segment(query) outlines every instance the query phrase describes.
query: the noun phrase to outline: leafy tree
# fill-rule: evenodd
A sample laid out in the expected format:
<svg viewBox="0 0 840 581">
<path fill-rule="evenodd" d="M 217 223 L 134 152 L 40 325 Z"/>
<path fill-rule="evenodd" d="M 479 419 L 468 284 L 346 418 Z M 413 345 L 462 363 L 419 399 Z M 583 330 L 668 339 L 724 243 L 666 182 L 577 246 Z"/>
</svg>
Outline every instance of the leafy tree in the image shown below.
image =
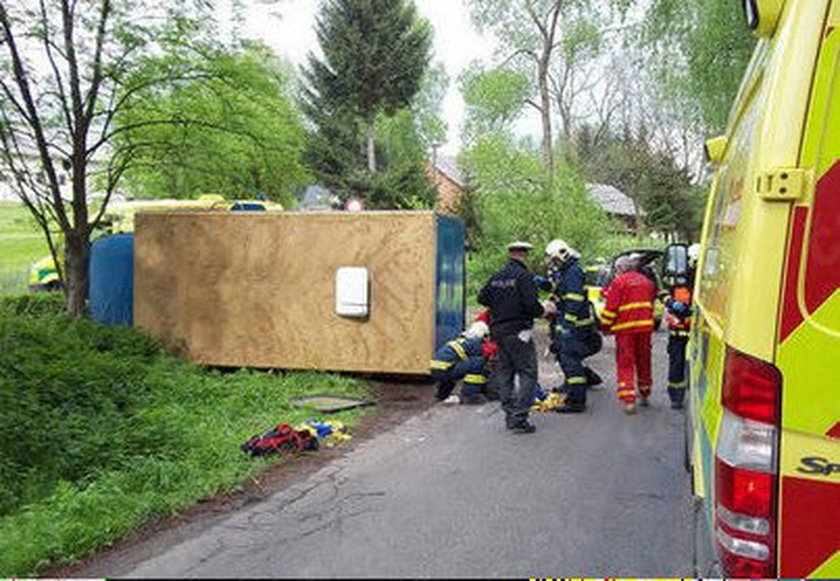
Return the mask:
<svg viewBox="0 0 840 581">
<path fill-rule="evenodd" d="M 467 115 L 462 131 L 463 143 L 472 144 L 489 133 L 508 134 L 512 124 L 521 114 L 530 91 L 529 79 L 524 73 L 508 68 L 498 68 L 486 70 L 478 63 L 473 63 L 459 78 L 460 89 L 467 108 Z"/>
<path fill-rule="evenodd" d="M 372 174 L 377 171 L 375 140 L 376 120 L 381 113 L 390 116 L 400 109 L 408 107 L 419 90 L 430 59 L 431 31 L 429 24 L 418 16 L 411 0 L 327 0 L 321 7 L 316 24 L 319 43 L 324 56 L 322 60 L 311 54 L 304 75 L 308 85 L 305 94 L 308 114 L 319 108 L 323 113 L 312 114 L 312 121 L 320 127 L 326 122 L 325 134 L 332 133 L 328 116 L 359 118 L 365 127 L 367 167 Z"/>
<path fill-rule="evenodd" d="M 504 62 L 520 66 L 536 88 L 537 98 L 530 103 L 539 111 L 542 128 L 542 143 L 541 148 L 543 165 L 550 176 L 553 172 L 554 157 L 553 153 L 552 110 L 549 75 L 553 56 L 558 46 L 558 29 L 563 9 L 569 4 L 581 0 L 469 0 L 468 4 L 472 21 L 480 31 L 489 31 L 497 37 L 504 53 Z"/>
<path fill-rule="evenodd" d="M 136 126 L 135 130 L 120 134 L 117 147 L 128 147 L 132 144 L 145 143 L 136 162 L 126 172 L 127 186 L 143 197 L 193 197 L 198 193 L 217 192 L 233 197 L 253 198 L 258 192 L 289 205 L 293 202 L 292 187 L 304 181 L 306 175 L 301 159 L 304 142 L 304 133 L 300 113 L 288 93 L 288 74 L 282 61 L 264 44 L 247 42 L 242 50 L 234 52 L 219 48 L 188 67 L 207 70 L 209 78 L 149 87 L 137 94 L 143 99 L 139 105 L 117 117 L 117 127 Z M 149 63 L 140 74 L 149 75 L 150 71 L 169 66 L 168 56 Z M 173 124 L 155 124 L 155 120 L 172 118 L 195 119 L 201 123 Z"/>
<path fill-rule="evenodd" d="M 683 116 L 695 119 L 704 133 L 720 133 L 725 129 L 729 110 L 736 95 L 755 43 L 745 24 L 741 9 L 742 3 L 730 0 L 708 0 L 701 2 L 687 2 L 683 0 L 653 0 L 646 13 L 641 41 L 649 50 L 648 63 L 657 73 L 664 95 L 681 107 Z"/>
<path fill-rule="evenodd" d="M 542 169 L 540 149 L 517 143 L 509 136 L 498 134 L 488 134 L 462 155 L 462 164 L 467 171 L 470 196 L 468 208 L 474 215 L 475 222 L 470 238 L 473 249 L 470 259 L 470 285 L 481 284 L 503 262 L 507 243 L 514 239 L 524 239 L 541 248 L 555 237 L 562 237 L 588 257 L 601 251 L 606 234 L 618 228 L 588 196 L 585 184 L 578 171 L 565 164 L 558 164 L 554 177 L 550 179 Z"/>
<path fill-rule="evenodd" d="M 165 7 L 147 0 L 42 0 L 37 3 L 0 0 L 0 143 L 0 162 L 5 173 L 13 177 L 13 187 L 32 213 L 46 237 L 54 258 L 58 258 L 51 226 L 56 223 L 64 239 L 66 262 L 59 272 L 65 283 L 68 314 L 79 317 L 85 312 L 91 231 L 96 227 L 127 168 L 135 161 L 142 142 L 126 147 L 114 147 L 115 138 L 134 127 L 113 125 L 117 116 L 138 104 L 138 95 L 147 88 L 178 79 L 187 80 L 206 75 L 185 65 L 212 36 L 211 17 L 208 6 L 178 2 Z M 155 53 L 181 54 L 184 58 L 150 77 L 134 74 Z M 89 195 L 95 182 L 102 191 L 102 202 L 94 212 L 89 211 Z M 155 123 L 190 123 L 189 119 L 158 119 Z"/>
<path fill-rule="evenodd" d="M 688 240 L 695 239 L 699 232 L 701 220 L 702 189 L 695 185 L 691 174 L 677 163 L 669 153 L 655 150 L 650 143 L 650 133 L 643 127 L 634 131 L 626 127 L 619 132 L 610 131 L 595 142 L 591 131 L 587 129 L 580 132 L 576 144 L 576 157 L 580 162 L 584 173 L 589 181 L 612 185 L 628 195 L 633 201 L 636 208 L 636 230 L 640 236 L 645 228 Z"/>
</svg>

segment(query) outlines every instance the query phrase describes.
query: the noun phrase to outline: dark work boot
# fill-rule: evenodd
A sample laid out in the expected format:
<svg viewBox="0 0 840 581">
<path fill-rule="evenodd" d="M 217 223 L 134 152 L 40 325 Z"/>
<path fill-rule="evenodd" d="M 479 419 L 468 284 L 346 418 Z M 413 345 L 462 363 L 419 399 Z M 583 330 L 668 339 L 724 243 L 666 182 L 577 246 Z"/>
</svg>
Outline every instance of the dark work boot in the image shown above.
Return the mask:
<svg viewBox="0 0 840 581">
<path fill-rule="evenodd" d="M 561 414 L 565 414 L 584 413 L 586 409 L 586 404 L 582 403 L 571 403 L 567 402 L 562 406 L 557 408 L 556 412 Z"/>
<path fill-rule="evenodd" d="M 519 434 L 528 434 L 536 432 L 536 427 L 526 419 L 510 428 L 514 433 Z"/>
<path fill-rule="evenodd" d="M 587 382 L 589 387 L 595 387 L 601 385 L 603 381 L 602 377 L 596 372 L 589 367 L 585 367 L 584 370 L 587 378 Z"/>
</svg>

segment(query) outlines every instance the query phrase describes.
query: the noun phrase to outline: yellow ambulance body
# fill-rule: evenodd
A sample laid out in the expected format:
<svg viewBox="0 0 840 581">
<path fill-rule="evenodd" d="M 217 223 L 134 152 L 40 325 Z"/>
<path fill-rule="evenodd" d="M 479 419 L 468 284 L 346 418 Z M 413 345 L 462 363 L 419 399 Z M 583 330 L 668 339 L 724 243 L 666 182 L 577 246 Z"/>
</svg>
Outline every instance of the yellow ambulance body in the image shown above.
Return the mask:
<svg viewBox="0 0 840 581">
<path fill-rule="evenodd" d="M 706 213 L 695 292 L 697 310 L 690 348 L 689 448 L 695 494 L 702 504 L 698 537 L 712 552 L 697 574 L 731 577 L 840 577 L 840 0 L 745 0 L 745 12 L 759 39 L 724 136 L 707 144 L 716 169 Z"/>
</svg>

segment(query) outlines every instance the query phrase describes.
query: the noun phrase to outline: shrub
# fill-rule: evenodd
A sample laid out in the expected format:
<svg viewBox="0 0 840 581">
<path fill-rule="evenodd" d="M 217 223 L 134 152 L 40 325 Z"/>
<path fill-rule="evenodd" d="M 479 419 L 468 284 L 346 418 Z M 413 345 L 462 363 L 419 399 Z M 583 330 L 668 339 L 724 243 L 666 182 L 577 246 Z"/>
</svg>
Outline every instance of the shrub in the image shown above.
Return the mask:
<svg viewBox="0 0 840 581">
<path fill-rule="evenodd" d="M 297 424 L 312 414 L 292 407 L 290 398 L 317 392 L 363 396 L 364 385 L 349 378 L 313 373 L 276 374 L 250 370 L 224 373 L 216 370 L 207 370 L 166 355 L 158 342 L 131 328 L 103 327 L 87 320 L 72 320 L 62 315 L 18 315 L 13 308 L 0 309 L 0 482 L 0 577 L 34 573 L 41 564 L 81 557 L 96 547 L 110 543 L 149 517 L 170 514 L 195 502 L 237 485 L 243 478 L 265 467 L 265 461 L 249 461 L 238 448 L 239 443 L 281 421 Z M 345 421 L 353 421 L 361 413 L 353 411 L 338 416 Z"/>
<path fill-rule="evenodd" d="M 65 298 L 62 292 L 44 292 L 17 296 L 0 298 L 0 310 L 9 311 L 18 315 L 40 316 L 62 314 L 65 309 Z"/>
</svg>

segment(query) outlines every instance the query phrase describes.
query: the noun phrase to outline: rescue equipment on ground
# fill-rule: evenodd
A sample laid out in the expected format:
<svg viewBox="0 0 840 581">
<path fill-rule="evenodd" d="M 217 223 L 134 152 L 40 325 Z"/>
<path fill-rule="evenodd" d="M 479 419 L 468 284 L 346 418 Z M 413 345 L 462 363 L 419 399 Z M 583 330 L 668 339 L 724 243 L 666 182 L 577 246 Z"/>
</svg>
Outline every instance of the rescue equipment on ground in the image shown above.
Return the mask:
<svg viewBox="0 0 840 581">
<path fill-rule="evenodd" d="M 532 407 L 532 412 L 539 413 L 546 413 L 555 411 L 560 408 L 565 404 L 565 395 L 555 392 L 550 392 L 542 399 L 537 400 Z"/>
<path fill-rule="evenodd" d="M 337 421 L 324 421 L 309 420 L 294 427 L 286 423 L 281 423 L 261 435 L 255 435 L 240 446 L 241 450 L 253 457 L 263 457 L 275 454 L 293 452 L 316 451 L 323 445 L 330 447 L 348 440 L 352 438 L 344 424 Z"/>
<path fill-rule="evenodd" d="M 319 445 L 318 439 L 308 430 L 296 430 L 288 424 L 281 423 L 261 435 L 254 436 L 240 446 L 242 450 L 253 457 L 262 457 L 285 452 L 294 452 L 313 451 L 318 449 Z"/>
<path fill-rule="evenodd" d="M 346 427 L 342 422 L 331 420 L 324 421 L 308 420 L 302 424 L 295 426 L 295 430 L 309 432 L 325 445 L 329 447 L 340 444 L 353 438 L 348 432 Z"/>
</svg>

